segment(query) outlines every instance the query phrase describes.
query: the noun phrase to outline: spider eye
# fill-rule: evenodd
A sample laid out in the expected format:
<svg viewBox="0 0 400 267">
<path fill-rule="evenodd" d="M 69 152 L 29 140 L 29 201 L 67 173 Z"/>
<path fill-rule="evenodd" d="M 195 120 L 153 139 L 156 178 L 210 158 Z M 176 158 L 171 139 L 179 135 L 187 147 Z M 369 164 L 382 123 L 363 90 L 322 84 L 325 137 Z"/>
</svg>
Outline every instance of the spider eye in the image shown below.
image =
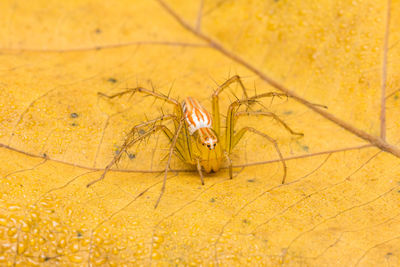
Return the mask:
<svg viewBox="0 0 400 267">
<path fill-rule="evenodd" d="M 210 145 L 208 143 L 207 147 L 210 148 Z"/>
</svg>

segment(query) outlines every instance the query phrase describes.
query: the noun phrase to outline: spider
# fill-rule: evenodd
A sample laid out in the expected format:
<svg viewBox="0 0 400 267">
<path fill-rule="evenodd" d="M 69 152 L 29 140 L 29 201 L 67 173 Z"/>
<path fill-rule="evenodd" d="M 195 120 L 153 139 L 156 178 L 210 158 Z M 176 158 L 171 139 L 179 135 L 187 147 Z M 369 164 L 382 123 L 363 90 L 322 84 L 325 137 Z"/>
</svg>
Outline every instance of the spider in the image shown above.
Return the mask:
<svg viewBox="0 0 400 267">
<path fill-rule="evenodd" d="M 207 173 L 218 171 L 225 159 L 228 165 L 229 177 L 233 178 L 232 163 L 229 155 L 242 138 L 246 132 L 251 132 L 264 138 L 273 144 L 283 166 L 283 173 L 282 184 L 285 183 L 287 168 L 277 143 L 272 137 L 251 127 L 245 127 L 235 132 L 235 125 L 238 118 L 242 116 L 268 116 L 273 118 L 292 134 L 302 136 L 304 133 L 294 132 L 277 114 L 267 111 L 238 111 L 242 105 L 249 106 L 261 98 L 287 96 L 286 94 L 274 92 L 265 93 L 249 97 L 239 75 L 234 75 L 216 89 L 212 96 L 212 115 L 194 98 L 188 97 L 181 103 L 174 99 L 156 92 L 141 87 L 127 88 L 123 91 L 109 96 L 99 91 L 98 95 L 111 99 L 125 95 L 139 93 L 162 100 L 174 106 L 174 114 L 167 114 L 134 126 L 130 131 L 121 148 L 111 161 L 105 168 L 101 177 L 89 183 L 87 187 L 103 179 L 110 168 L 119 161 L 123 153 L 133 145 L 158 131 L 162 131 L 171 142 L 161 192 L 155 205 L 157 207 L 165 190 L 166 180 L 173 153 L 182 161 L 196 167 L 199 174 L 202 185 L 204 185 L 203 170 Z M 244 97 L 233 102 L 229 105 L 226 118 L 225 133 L 222 133 L 219 106 L 219 96 L 221 92 L 235 82 L 239 84 L 243 92 Z M 173 120 L 175 131 L 172 131 L 162 123 L 169 120 Z"/>
</svg>

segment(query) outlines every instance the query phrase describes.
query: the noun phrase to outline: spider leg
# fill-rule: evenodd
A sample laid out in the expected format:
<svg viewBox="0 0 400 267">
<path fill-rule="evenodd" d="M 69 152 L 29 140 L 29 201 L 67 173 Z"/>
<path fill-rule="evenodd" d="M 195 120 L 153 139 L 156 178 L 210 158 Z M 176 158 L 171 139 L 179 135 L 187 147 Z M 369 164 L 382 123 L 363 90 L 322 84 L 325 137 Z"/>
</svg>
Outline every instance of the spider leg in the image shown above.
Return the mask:
<svg viewBox="0 0 400 267">
<path fill-rule="evenodd" d="M 165 121 L 171 119 L 179 123 L 179 119 L 174 115 L 170 114 L 166 114 L 159 117 L 155 119 L 146 121 L 146 122 L 140 124 L 133 127 L 130 132 L 128 137 L 131 136 L 131 138 L 134 138 L 134 135 L 139 132 L 139 128 L 145 127 L 151 124 L 156 125 L 157 122 Z M 177 142 L 177 150 L 179 158 L 183 161 L 187 161 L 188 155 L 184 152 L 186 151 L 183 146 L 181 142 Z M 172 140 L 174 136 L 172 132 L 167 128 L 163 129 L 163 130 L 166 135 L 170 141 Z"/>
<path fill-rule="evenodd" d="M 281 183 L 284 183 L 286 178 L 286 164 L 279 149 L 277 142 L 271 137 L 253 128 L 249 127 L 245 127 L 243 128 L 235 134 L 234 129 L 236 121 L 239 116 L 248 115 L 258 115 L 271 116 L 285 127 L 290 133 L 298 135 L 303 135 L 302 133 L 298 133 L 293 131 L 286 123 L 275 114 L 271 112 L 252 112 L 248 111 L 242 112 L 238 112 L 239 107 L 244 104 L 249 104 L 249 102 L 255 101 L 260 98 L 269 97 L 282 96 L 286 96 L 286 94 L 272 92 L 262 94 L 258 95 L 245 99 L 235 101 L 229 105 L 227 114 L 226 123 L 225 146 L 225 150 L 228 156 L 232 150 L 241 139 L 246 132 L 250 131 L 259 135 L 265 138 L 274 144 L 276 150 L 282 162 L 284 170 L 283 178 Z"/>
<path fill-rule="evenodd" d="M 296 132 L 291 129 L 279 116 L 272 112 L 256 111 L 252 112 L 248 111 L 242 111 L 240 112 L 236 112 L 235 116 L 238 118 L 241 116 L 268 116 L 273 118 L 277 121 L 288 131 L 293 135 L 305 136 L 304 135 L 304 134 L 300 132 Z M 236 144 L 237 143 L 233 143 L 233 148 Z M 239 140 L 234 140 L 237 141 Z"/>
<path fill-rule="evenodd" d="M 151 96 L 157 99 L 163 100 L 169 103 L 174 105 L 177 113 L 176 120 L 175 118 L 174 122 L 176 130 L 179 126 L 179 119 L 177 118 L 182 118 L 183 116 L 182 106 L 180 105 L 178 101 L 168 96 L 146 89 L 142 87 L 137 87 L 133 88 L 127 88 L 127 90 L 111 95 L 107 95 L 98 91 L 98 95 L 111 99 L 122 96 L 126 94 L 132 94 L 139 93 Z M 182 142 L 179 142 L 179 146 L 181 146 L 180 151 L 185 154 L 184 157 L 186 159 L 192 159 L 192 152 L 190 144 L 190 140 L 189 133 L 187 127 L 184 127 L 182 137 Z"/>
<path fill-rule="evenodd" d="M 122 96 L 126 94 L 135 94 L 136 92 L 152 96 L 158 99 L 165 100 L 165 101 L 174 105 L 178 107 L 180 106 L 178 101 L 174 99 L 156 92 L 140 87 L 137 87 L 133 88 L 127 88 L 127 90 L 111 95 L 107 95 L 101 92 L 98 92 L 98 95 L 111 99 Z"/>
<path fill-rule="evenodd" d="M 225 151 L 224 154 L 228 162 L 229 166 L 229 173 L 230 179 L 233 179 L 233 171 L 232 162 L 229 156 L 229 153 Z"/>
<path fill-rule="evenodd" d="M 283 166 L 283 173 L 282 184 L 286 183 L 285 182 L 286 177 L 287 173 L 287 167 L 284 159 L 277 143 L 276 140 L 266 134 L 259 131 L 251 127 L 243 127 L 234 137 L 234 143 L 237 144 L 247 131 L 252 132 L 265 138 L 273 144 L 277 153 L 279 156 Z"/>
<path fill-rule="evenodd" d="M 159 197 L 155 205 L 155 207 L 156 209 L 165 191 L 166 182 L 167 178 L 168 171 L 170 167 L 170 163 L 172 158 L 172 155 L 175 149 L 180 131 L 182 130 L 184 123 L 184 119 L 183 116 L 181 120 L 172 141 L 169 153 L 169 157 L 165 168 L 165 171 L 163 183 Z"/>
<path fill-rule="evenodd" d="M 226 152 L 230 153 L 234 146 L 234 127 L 238 116 L 235 115 L 242 112 L 237 112 L 241 105 L 248 105 L 255 102 L 258 99 L 268 97 L 276 97 L 287 96 L 286 94 L 274 92 L 269 92 L 254 96 L 244 99 L 237 100 L 230 104 L 228 108 L 226 120 L 226 129 L 225 140 Z M 281 123 L 287 129 L 294 134 L 300 134 L 295 132 L 294 132 L 276 115 L 271 112 L 269 115 L 273 117 Z M 258 113 L 251 111 L 251 112 L 247 111 L 242 113 L 253 114 Z M 265 116 L 267 116 L 267 112 L 265 112 Z"/>
<path fill-rule="evenodd" d="M 153 125 L 149 130 L 142 134 L 137 137 L 135 137 L 141 128 L 151 125 L 164 120 L 171 119 L 176 119 L 175 115 L 164 115 L 160 117 L 140 124 L 133 127 L 128 135 L 121 148 L 118 152 L 110 162 L 105 168 L 103 173 L 100 178 L 94 180 L 87 184 L 87 187 L 89 187 L 95 183 L 102 180 L 105 176 L 107 172 L 111 169 L 111 167 L 119 161 L 123 153 L 130 147 L 137 142 L 142 140 L 154 133 L 160 130 L 162 130 L 171 141 L 173 137 L 172 133 L 165 125 Z"/>
<path fill-rule="evenodd" d="M 217 134 L 217 136 L 220 136 L 220 121 L 219 100 L 219 95 L 225 88 L 229 87 L 232 83 L 236 82 L 239 83 L 240 87 L 242 88 L 245 99 L 248 99 L 248 95 L 246 89 L 243 84 L 240 77 L 236 75 L 230 78 L 217 88 L 215 92 L 213 93 L 212 98 L 213 128 Z"/>
<path fill-rule="evenodd" d="M 220 86 L 217 89 L 214 93 L 213 95 L 217 96 L 226 88 L 230 85 L 235 82 L 239 83 L 239 84 L 241 87 L 245 96 L 245 98 L 249 98 L 248 97 L 246 90 L 246 89 L 243 84 L 240 77 L 241 76 L 235 75 L 233 76 L 227 80 Z"/>
<path fill-rule="evenodd" d="M 202 185 L 204 185 L 204 182 L 203 175 L 201 167 L 200 160 L 199 158 L 196 158 L 196 165 L 201 181 Z"/>
<path fill-rule="evenodd" d="M 247 99 L 251 100 L 255 100 L 260 98 L 271 97 L 279 97 L 279 98 L 283 96 L 285 97 L 289 97 L 288 95 L 284 93 L 272 92 L 268 92 L 266 93 L 260 94 L 253 96 Z"/>
<path fill-rule="evenodd" d="M 279 97 L 279 98 L 283 96 L 289 98 L 290 96 L 284 93 L 272 92 L 269 92 L 265 93 L 253 96 L 247 99 L 249 100 L 246 101 L 255 101 L 260 98 L 269 97 Z M 312 105 L 323 108 L 327 109 L 328 107 L 325 105 L 320 104 L 316 103 L 311 103 Z M 244 102 L 246 102 L 245 100 Z"/>
</svg>

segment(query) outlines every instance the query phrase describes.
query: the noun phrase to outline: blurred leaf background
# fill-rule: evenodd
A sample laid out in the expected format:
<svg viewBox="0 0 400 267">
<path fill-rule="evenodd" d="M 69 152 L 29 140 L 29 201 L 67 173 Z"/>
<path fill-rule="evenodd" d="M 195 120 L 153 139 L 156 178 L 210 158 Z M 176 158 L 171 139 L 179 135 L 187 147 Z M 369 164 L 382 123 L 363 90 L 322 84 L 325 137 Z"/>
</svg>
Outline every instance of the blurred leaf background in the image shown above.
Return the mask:
<svg viewBox="0 0 400 267">
<path fill-rule="evenodd" d="M 176 0 L 78 1 L 1 1 L 0 6 L 0 76 L 0 265 L 87 265 L 91 266 L 156 265 L 231 265 L 398 266 L 400 254 L 399 132 L 400 44 L 400 1 L 359 1 L 213 0 L 180 1 Z M 262 101 L 260 108 L 275 112 L 294 129 L 305 134 L 303 138 L 293 137 L 270 118 L 240 119 L 238 126 L 252 126 L 272 136 L 278 141 L 288 166 L 287 184 L 281 185 L 282 167 L 272 145 L 253 135 L 247 135 L 233 154 L 235 177 L 230 181 L 226 169 L 207 176 L 203 187 L 194 168 L 175 160 L 168 178 L 166 191 L 158 209 L 153 208 L 159 195 L 163 177 L 160 173 L 165 165 L 164 157 L 169 144 L 163 137 L 158 135 L 129 150 L 115 169 L 105 179 L 88 189 L 85 184 L 100 177 L 102 169 L 114 156 L 132 126 L 172 110 L 167 104 L 136 95 L 107 101 L 97 96 L 97 91 L 110 94 L 138 85 L 158 91 L 180 100 L 189 95 L 196 97 L 209 109 L 212 91 L 235 73 L 241 76 L 250 95 L 271 91 L 284 90 L 294 97 Z M 239 88 L 234 85 L 220 98 L 223 113 L 235 96 L 241 97 Z M 386 123 L 381 121 L 382 93 L 385 100 Z M 326 110 L 308 103 L 327 105 Z M 387 130 L 382 139 L 381 125 Z"/>
</svg>

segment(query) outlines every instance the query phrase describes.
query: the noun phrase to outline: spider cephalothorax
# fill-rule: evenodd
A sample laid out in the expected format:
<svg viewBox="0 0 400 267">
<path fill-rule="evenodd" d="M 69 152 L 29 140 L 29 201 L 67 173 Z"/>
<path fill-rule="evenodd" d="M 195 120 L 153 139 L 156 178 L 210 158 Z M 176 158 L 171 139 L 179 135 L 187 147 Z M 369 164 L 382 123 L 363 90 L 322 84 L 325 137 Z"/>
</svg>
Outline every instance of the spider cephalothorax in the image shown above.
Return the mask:
<svg viewBox="0 0 400 267">
<path fill-rule="evenodd" d="M 137 142 L 146 138 L 155 132 L 162 131 L 171 142 L 170 150 L 165 172 L 163 185 L 161 193 L 155 206 L 157 206 L 164 191 L 167 174 L 169 169 L 172 155 L 176 154 L 182 161 L 196 166 L 200 176 L 202 184 L 204 184 L 202 169 L 206 172 L 218 172 L 225 159 L 228 165 L 230 178 L 232 178 L 232 163 L 229 156 L 231 152 L 241 139 L 246 132 L 252 132 L 263 137 L 273 144 L 281 160 L 283 167 L 283 176 L 282 183 L 285 183 L 286 171 L 286 165 L 281 153 L 275 140 L 266 134 L 259 131 L 251 127 L 246 127 L 235 131 L 235 125 L 238 118 L 242 116 L 268 116 L 273 118 L 287 129 L 291 134 L 302 135 L 302 133 L 298 133 L 293 131 L 274 113 L 267 111 L 238 111 L 241 105 L 248 105 L 261 98 L 286 95 L 281 93 L 271 92 L 248 97 L 246 90 L 239 76 L 236 75 L 227 80 L 225 83 L 218 87 L 212 96 L 212 116 L 195 98 L 187 97 L 181 104 L 176 100 L 169 97 L 141 87 L 131 88 L 119 93 L 109 96 L 99 92 L 99 94 L 110 99 L 127 94 L 141 93 L 167 102 L 174 105 L 175 114 L 166 114 L 133 127 L 117 155 L 113 159 L 106 167 L 101 177 L 87 185 L 87 187 L 104 178 L 107 172 L 121 157 L 122 153 Z M 233 102 L 229 105 L 226 117 L 225 126 L 221 127 L 219 107 L 219 94 L 233 82 L 238 82 L 243 91 L 244 97 Z M 175 129 L 172 131 L 166 126 L 161 123 L 167 120 L 173 120 Z M 147 129 L 148 130 L 138 136 L 139 130 Z M 221 135 L 224 127 L 225 134 Z"/>
</svg>

